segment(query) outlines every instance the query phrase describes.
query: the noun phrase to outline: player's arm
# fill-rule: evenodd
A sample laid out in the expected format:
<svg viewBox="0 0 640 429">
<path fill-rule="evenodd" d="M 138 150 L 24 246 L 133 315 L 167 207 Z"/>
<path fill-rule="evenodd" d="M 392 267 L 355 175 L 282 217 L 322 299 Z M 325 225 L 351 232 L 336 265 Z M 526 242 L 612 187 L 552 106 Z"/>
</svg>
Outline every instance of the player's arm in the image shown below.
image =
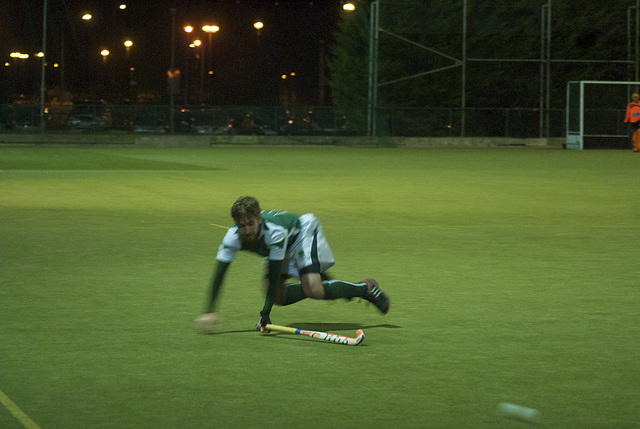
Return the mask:
<svg viewBox="0 0 640 429">
<path fill-rule="evenodd" d="M 260 314 L 260 321 L 257 328 L 262 332 L 266 332 L 264 325 L 271 323 L 270 318 L 270 313 L 273 306 L 278 289 L 280 287 L 281 279 L 282 266 L 288 246 L 288 230 L 284 228 L 273 228 L 271 232 L 269 243 L 268 270 L 267 281 L 268 281 L 267 290 L 264 306 Z"/>
<path fill-rule="evenodd" d="M 263 327 L 267 324 L 271 323 L 270 318 L 270 313 L 273 306 L 281 278 L 282 260 L 269 260 L 268 265 L 268 286 L 265 300 L 263 308 L 260 314 L 260 321 L 258 327 L 259 330 L 263 332 L 265 331 Z"/>
<path fill-rule="evenodd" d="M 218 294 L 222 286 L 225 274 L 230 264 L 231 263 L 227 262 L 217 261 L 216 269 L 211 281 L 210 292 L 208 301 L 205 309 L 205 313 L 212 313 L 214 310 Z"/>
<path fill-rule="evenodd" d="M 205 313 L 210 313 L 214 311 L 216 300 L 224 279 L 225 274 L 230 264 L 234 259 L 237 251 L 241 248 L 240 242 L 237 233 L 237 229 L 235 226 L 229 229 L 218 249 L 216 257 L 217 265 L 211 280 L 209 298 L 205 309 Z"/>
<path fill-rule="evenodd" d="M 225 274 L 230 263 L 226 262 L 218 261 L 215 272 L 212 278 L 211 283 L 209 297 L 203 314 L 196 319 L 196 329 L 203 333 L 210 333 L 214 331 L 219 322 L 219 316 L 214 312 L 217 296 L 222 286 Z"/>
</svg>

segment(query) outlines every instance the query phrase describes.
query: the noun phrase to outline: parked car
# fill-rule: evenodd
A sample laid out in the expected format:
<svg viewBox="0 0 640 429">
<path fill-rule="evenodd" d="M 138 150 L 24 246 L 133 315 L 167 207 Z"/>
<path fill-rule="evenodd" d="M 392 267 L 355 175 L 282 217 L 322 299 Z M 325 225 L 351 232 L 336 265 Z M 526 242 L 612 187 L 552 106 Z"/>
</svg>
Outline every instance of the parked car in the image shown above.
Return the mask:
<svg viewBox="0 0 640 429">
<path fill-rule="evenodd" d="M 106 125 L 103 117 L 101 116 L 89 114 L 81 114 L 77 115 L 70 115 L 67 120 L 67 124 L 70 129 L 85 130 L 101 130 L 105 129 Z"/>
<path fill-rule="evenodd" d="M 141 123 L 139 122 L 134 124 L 133 128 L 133 132 L 146 133 L 156 133 L 154 134 L 165 133 L 167 130 L 167 126 L 160 122 L 143 122 Z"/>
<path fill-rule="evenodd" d="M 268 124 L 260 120 L 255 116 L 250 113 L 231 121 L 228 127 L 229 134 L 238 135 L 277 135 L 277 132 L 271 128 Z"/>
</svg>

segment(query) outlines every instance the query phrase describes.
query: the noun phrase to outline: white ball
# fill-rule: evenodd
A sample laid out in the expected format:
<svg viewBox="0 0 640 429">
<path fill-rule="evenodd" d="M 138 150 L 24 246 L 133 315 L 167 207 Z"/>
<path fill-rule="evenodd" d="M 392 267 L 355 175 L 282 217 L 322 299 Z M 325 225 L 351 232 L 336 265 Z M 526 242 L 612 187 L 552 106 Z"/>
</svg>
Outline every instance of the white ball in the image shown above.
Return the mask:
<svg viewBox="0 0 640 429">
<path fill-rule="evenodd" d="M 220 319 L 217 313 L 207 313 L 200 316 L 196 319 L 196 329 L 198 332 L 206 334 L 214 332 L 220 328 Z"/>
<path fill-rule="evenodd" d="M 502 414 L 506 417 L 530 423 L 537 423 L 539 419 L 539 411 L 535 409 L 521 406 L 509 403 L 504 402 L 499 404 L 499 409 Z"/>
</svg>

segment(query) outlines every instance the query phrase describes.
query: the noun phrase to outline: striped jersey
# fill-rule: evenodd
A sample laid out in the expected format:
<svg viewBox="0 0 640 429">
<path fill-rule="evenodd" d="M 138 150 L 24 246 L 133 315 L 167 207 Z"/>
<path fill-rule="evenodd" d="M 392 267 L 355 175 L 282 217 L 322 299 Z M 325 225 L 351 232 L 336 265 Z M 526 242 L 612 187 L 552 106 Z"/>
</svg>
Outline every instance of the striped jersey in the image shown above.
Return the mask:
<svg viewBox="0 0 640 429">
<path fill-rule="evenodd" d="M 237 252 L 242 250 L 254 252 L 261 256 L 270 258 L 269 260 L 279 261 L 284 260 L 286 253 L 290 246 L 295 240 L 300 230 L 300 223 L 298 215 L 279 210 L 261 211 L 262 220 L 255 250 L 244 248 L 238 232 L 238 228 L 235 224 L 228 230 L 218 250 L 216 258 L 218 261 L 229 263 L 234 259 Z"/>
</svg>

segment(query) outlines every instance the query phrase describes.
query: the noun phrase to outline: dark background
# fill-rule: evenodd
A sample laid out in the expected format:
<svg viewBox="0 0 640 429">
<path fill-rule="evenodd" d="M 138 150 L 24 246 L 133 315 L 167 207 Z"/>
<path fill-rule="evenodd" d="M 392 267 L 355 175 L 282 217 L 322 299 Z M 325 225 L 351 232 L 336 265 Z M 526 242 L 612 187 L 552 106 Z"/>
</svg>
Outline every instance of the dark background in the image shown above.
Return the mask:
<svg viewBox="0 0 640 429">
<path fill-rule="evenodd" d="M 256 104 L 267 105 L 278 104 L 283 95 L 295 93 L 298 102 L 326 103 L 326 91 L 322 83 L 324 66 L 322 58 L 328 50 L 343 2 L 332 0 L 307 1 L 301 0 L 261 1 L 227 0 L 160 0 L 152 1 L 132 0 L 125 2 L 106 0 L 48 0 L 47 59 L 47 88 L 72 94 L 74 98 L 97 99 L 108 97 L 111 102 L 131 101 L 135 98 L 163 101 L 167 92 L 167 72 L 171 64 L 171 9 L 175 7 L 175 67 L 181 71 L 181 97 L 191 96 L 192 100 L 224 105 Z M 10 102 L 18 93 L 27 98 L 40 95 L 40 61 L 33 55 L 41 50 L 43 0 L 0 0 L 0 52 L 3 62 L 1 103 Z M 198 53 L 187 46 L 195 37 L 203 40 L 205 67 L 203 86 L 207 94 L 204 99 L 198 99 L 201 75 Z M 210 38 L 200 30 L 203 24 L 216 24 L 221 30 L 212 35 L 211 52 L 207 47 Z M 13 60 L 8 55 L 15 51 L 31 54 L 28 60 Z M 184 32 L 183 27 L 189 23 L 197 29 L 191 36 Z M 134 44 L 127 55 L 123 42 L 130 38 Z M 80 20 L 85 10 L 94 16 L 90 22 Z M 259 34 L 252 24 L 259 20 L 265 24 Z M 108 48 L 110 53 L 105 62 L 100 54 L 102 48 Z M 53 63 L 64 64 L 64 67 L 52 68 Z M 118 8 L 121 3 L 128 5 L 124 11 Z M 285 73 L 289 79 L 280 78 Z M 213 75 L 207 73 L 211 67 Z"/>
</svg>

